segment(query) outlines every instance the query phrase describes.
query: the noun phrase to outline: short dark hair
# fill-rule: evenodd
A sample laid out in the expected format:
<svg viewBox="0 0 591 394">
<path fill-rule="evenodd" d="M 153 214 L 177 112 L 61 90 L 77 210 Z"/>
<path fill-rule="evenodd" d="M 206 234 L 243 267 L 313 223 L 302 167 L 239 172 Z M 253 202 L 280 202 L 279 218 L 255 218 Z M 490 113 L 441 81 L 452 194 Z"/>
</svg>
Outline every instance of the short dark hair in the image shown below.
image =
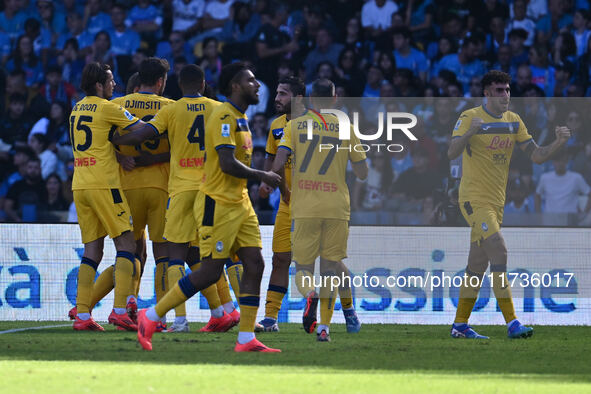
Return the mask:
<svg viewBox="0 0 591 394">
<path fill-rule="evenodd" d="M 219 85 L 220 91 L 223 95 L 227 97 L 231 95 L 232 91 L 231 84 L 234 79 L 240 74 L 245 71 L 250 70 L 244 63 L 240 62 L 236 62 L 227 65 L 222 68 L 219 79 Z"/>
<path fill-rule="evenodd" d="M 16 93 L 12 93 L 9 97 L 9 103 L 17 102 L 26 103 L 26 98 L 24 94 L 23 93 L 15 92 Z"/>
<path fill-rule="evenodd" d="M 96 89 L 96 83 L 105 84 L 108 77 L 108 73 L 111 69 L 108 64 L 101 64 L 97 62 L 92 62 L 87 64 L 84 68 L 82 72 L 81 83 L 80 88 L 85 92 L 87 96 L 94 96 L 97 94 Z"/>
<path fill-rule="evenodd" d="M 483 77 L 481 82 L 483 90 L 494 83 L 510 84 L 511 80 L 510 75 L 504 72 L 497 70 L 491 70 L 486 73 Z"/>
<path fill-rule="evenodd" d="M 61 49 L 64 49 L 69 46 L 73 46 L 76 51 L 79 51 L 79 44 L 77 39 L 75 38 L 71 38 L 67 40 L 66 41 L 63 48 Z"/>
<path fill-rule="evenodd" d="M 179 82 L 180 86 L 183 91 L 186 89 L 191 90 L 200 90 L 203 84 L 204 78 L 204 73 L 201 67 L 194 64 L 189 64 L 184 66 L 181 70 L 179 74 Z"/>
<path fill-rule="evenodd" d="M 301 78 L 293 76 L 289 76 L 281 79 L 278 83 L 281 84 L 286 84 L 290 86 L 290 90 L 293 96 L 299 96 L 297 95 L 305 96 L 306 92 L 306 87 L 304 82 Z"/>
<path fill-rule="evenodd" d="M 157 83 L 160 78 L 165 78 L 170 69 L 168 61 L 164 59 L 153 57 L 149 57 L 141 62 L 139 68 L 139 76 L 140 84 L 148 86 L 153 86 Z"/>
<path fill-rule="evenodd" d="M 47 137 L 46 134 L 42 133 L 35 133 L 30 137 L 33 138 L 34 138 L 38 140 L 42 147 L 42 150 L 45 150 L 47 147 L 49 142 Z"/>
<path fill-rule="evenodd" d="M 139 87 L 140 85 L 140 81 L 139 72 L 134 72 L 129 78 L 127 82 L 126 89 L 126 94 L 130 94 L 134 93 L 135 88 Z"/>
<path fill-rule="evenodd" d="M 312 84 L 312 88 L 310 94 L 311 97 L 333 97 L 335 93 L 335 86 L 333 82 L 327 79 L 319 79 L 315 80 Z"/>
<path fill-rule="evenodd" d="M 401 26 L 401 27 L 394 28 L 392 31 L 392 36 L 397 35 L 401 35 L 406 39 L 410 39 L 412 36 L 411 32 L 409 28 L 405 26 Z"/>
</svg>

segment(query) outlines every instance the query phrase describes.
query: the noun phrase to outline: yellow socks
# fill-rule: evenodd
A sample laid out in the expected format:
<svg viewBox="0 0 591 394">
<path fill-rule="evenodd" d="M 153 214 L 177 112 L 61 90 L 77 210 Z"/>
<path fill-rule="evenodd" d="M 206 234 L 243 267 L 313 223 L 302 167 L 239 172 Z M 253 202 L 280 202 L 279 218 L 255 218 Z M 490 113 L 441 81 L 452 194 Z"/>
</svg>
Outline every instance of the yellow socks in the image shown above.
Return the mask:
<svg viewBox="0 0 591 394">
<path fill-rule="evenodd" d="M 210 309 L 212 310 L 216 309 L 222 305 L 218 293 L 216 283 L 200 291 L 206 299 L 208 303 Z M 194 264 L 190 267 L 191 271 L 199 270 L 201 264 L 200 262 Z"/>
<path fill-rule="evenodd" d="M 161 301 L 159 301 L 155 307 L 156 314 L 161 318 L 170 310 L 182 304 L 184 305 L 185 301 L 195 295 L 197 291 L 190 281 L 189 276 L 184 276 L 166 293 Z"/>
<path fill-rule="evenodd" d="M 345 310 L 353 308 L 353 304 L 352 291 L 350 287 L 340 287 L 339 290 L 339 295 L 343 311 L 344 310 Z"/>
<path fill-rule="evenodd" d="M 226 273 L 223 271 L 221 275 L 219 280 L 216 283 L 216 285 L 218 296 L 222 305 L 232 302 L 233 302 L 230 292 L 228 282 L 226 277 Z"/>
<path fill-rule="evenodd" d="M 466 270 L 466 281 L 460 289 L 458 304 L 454 323 L 467 323 L 477 299 L 482 279 L 483 273 L 472 273 Z M 472 286 L 470 279 L 473 276 L 479 277 L 479 281 L 473 280 L 475 285 L 478 281 L 478 286 Z"/>
<path fill-rule="evenodd" d="M 185 277 L 185 262 L 182 260 L 170 260 L 167 268 L 168 288 L 173 290 L 173 288 L 181 278 Z M 186 308 L 184 303 L 174 304 L 175 308 L 175 316 L 177 317 L 186 316 Z M 166 297 L 164 295 L 163 301 Z"/>
<path fill-rule="evenodd" d="M 228 275 L 229 280 L 236 298 L 236 299 L 240 299 L 240 284 L 242 277 L 243 269 L 242 265 L 240 261 L 236 262 L 230 262 L 226 263 L 226 267 Z"/>
<path fill-rule="evenodd" d="M 115 285 L 114 304 L 114 308 L 126 308 L 128 294 L 129 295 L 133 293 L 132 285 L 132 278 L 134 270 L 134 262 L 135 258 L 133 254 L 129 252 L 119 251 L 117 254 L 115 268 Z"/>
<path fill-rule="evenodd" d="M 330 326 L 330 324 L 334 310 L 334 306 L 336 294 L 336 291 L 331 291 L 330 286 L 324 286 L 320 288 L 320 325 Z"/>
<path fill-rule="evenodd" d="M 259 295 L 249 294 L 244 294 L 239 298 L 240 314 L 239 332 L 254 332 L 255 323 L 259 305 L 260 299 Z"/>
<path fill-rule="evenodd" d="M 278 318 L 278 314 L 282 304 L 283 299 L 287 291 L 288 290 L 284 287 L 269 284 L 267 292 L 265 308 L 265 315 L 263 316 L 277 320 Z"/>
<path fill-rule="evenodd" d="M 157 257 L 156 260 L 156 267 L 154 281 L 154 286 L 156 294 L 156 298 L 157 302 L 161 300 L 166 292 L 168 288 L 166 273 L 168 265 L 168 257 Z"/>
<path fill-rule="evenodd" d="M 137 299 L 139 293 L 140 281 L 141 283 L 142 269 L 141 262 L 138 256 L 136 256 L 134 262 L 134 269 L 132 279 L 132 293 L 129 294 L 132 295 Z"/>
<path fill-rule="evenodd" d="M 491 266 L 492 280 L 493 290 L 499 306 L 501 310 L 506 323 L 508 323 L 517 318 L 516 316 L 511 293 L 510 283 L 507 277 L 505 270 L 495 270 L 495 267 Z"/>
<path fill-rule="evenodd" d="M 90 310 L 92 310 L 100 300 L 102 300 L 114 287 L 114 267 L 115 266 L 111 265 L 101 273 L 95 282 L 92 291 L 92 299 L 90 305 Z"/>
<path fill-rule="evenodd" d="M 77 298 L 76 301 L 77 309 L 78 313 L 89 313 L 94 280 L 98 266 L 98 263 L 86 257 L 82 257 L 79 269 L 78 276 Z"/>
</svg>

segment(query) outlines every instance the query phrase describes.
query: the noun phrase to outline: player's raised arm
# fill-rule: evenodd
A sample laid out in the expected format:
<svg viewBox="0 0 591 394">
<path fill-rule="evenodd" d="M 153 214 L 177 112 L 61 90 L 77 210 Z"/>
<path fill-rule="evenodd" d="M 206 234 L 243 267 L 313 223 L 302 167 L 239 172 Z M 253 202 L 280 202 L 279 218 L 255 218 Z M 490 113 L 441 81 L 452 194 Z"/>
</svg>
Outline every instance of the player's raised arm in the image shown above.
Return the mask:
<svg viewBox="0 0 591 394">
<path fill-rule="evenodd" d="M 458 120 L 454 129 L 452 139 L 447 154 L 450 161 L 460 156 L 466 147 L 471 137 L 476 134 L 483 124 L 483 119 L 479 118 L 469 118 L 467 114 L 462 114 Z"/>
<path fill-rule="evenodd" d="M 221 171 L 227 174 L 238 178 L 253 179 L 262 181 L 272 187 L 277 187 L 281 180 L 281 176 L 271 171 L 264 171 L 258 170 L 248 167 L 234 157 L 234 147 L 222 146 L 217 149 L 219 157 L 219 163 Z"/>
<path fill-rule="evenodd" d="M 537 164 L 542 164 L 551 158 L 555 152 L 559 150 L 563 146 L 564 146 L 571 136 L 571 131 L 565 126 L 556 126 L 555 131 L 556 139 L 549 145 L 541 147 L 537 145 L 535 141 L 532 140 L 528 143 L 521 146 L 522 151 L 524 151 L 533 162 Z"/>
</svg>

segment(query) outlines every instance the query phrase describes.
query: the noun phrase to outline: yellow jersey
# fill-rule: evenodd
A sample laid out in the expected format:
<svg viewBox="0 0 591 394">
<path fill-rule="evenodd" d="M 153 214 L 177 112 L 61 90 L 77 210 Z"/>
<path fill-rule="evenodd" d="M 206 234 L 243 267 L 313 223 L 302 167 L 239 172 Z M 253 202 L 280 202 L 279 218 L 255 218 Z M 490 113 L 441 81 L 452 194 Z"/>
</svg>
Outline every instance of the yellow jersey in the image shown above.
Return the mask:
<svg viewBox="0 0 591 394">
<path fill-rule="evenodd" d="M 109 138 L 113 126 L 126 129 L 140 120 L 119 105 L 97 96 L 87 96 L 74 105 L 70 117 L 70 138 L 72 145 L 75 166 L 72 186 L 72 190 L 121 188 L 119 165 L 116 159 L 114 147 Z"/>
<path fill-rule="evenodd" d="M 498 117 L 488 112 L 484 106 L 479 106 L 462 112 L 453 130 L 452 138 L 458 138 L 465 134 L 469 128 L 473 118 L 481 118 L 484 122 L 480 130 L 471 137 L 462 155 L 462 175 L 459 192 L 459 199 L 462 203 L 466 201 L 487 203 L 497 206 L 504 206 L 510 161 L 515 145 L 527 144 L 532 138 L 519 115 L 509 111 Z"/>
<path fill-rule="evenodd" d="M 278 117 L 272 121 L 266 145 L 266 153 L 270 155 L 275 156 L 277 152 L 280 142 L 284 134 L 284 129 L 288 121 L 285 114 Z M 286 181 L 287 187 L 291 189 L 291 183 L 292 161 L 291 156 L 289 156 L 284 168 L 284 176 Z"/>
<path fill-rule="evenodd" d="M 284 129 L 284 135 L 280 142 L 279 147 L 290 149 L 292 153 L 292 186 L 290 204 L 292 218 L 319 218 L 349 220 L 350 216 L 350 199 L 348 187 L 346 183 L 346 170 L 348 161 L 359 162 L 367 159 L 364 151 L 359 147 L 360 142 L 357 136 L 352 131 L 350 140 L 339 140 L 339 121 L 334 115 L 323 115 L 324 122 L 308 111 L 303 115 L 288 122 Z M 312 139 L 307 139 L 308 122 L 312 122 Z"/>
<path fill-rule="evenodd" d="M 234 154 L 237 160 L 250 168 L 253 146 L 251 133 L 249 128 L 247 116 L 230 102 L 226 102 L 216 108 L 207 122 L 206 129 L 205 143 L 207 159 L 205 163 L 205 181 L 201 189 L 206 194 L 215 200 L 230 203 L 239 203 L 249 198 L 247 188 L 247 179 L 238 178 L 224 173 L 220 168 L 217 150 L 224 147 L 234 148 Z"/>
<path fill-rule="evenodd" d="M 162 134 L 168 131 L 168 140 L 170 144 L 171 157 L 170 162 L 170 174 L 168 188 L 169 195 L 172 196 L 180 192 L 195 190 L 199 190 L 202 182 L 205 157 L 205 125 L 213 110 L 221 104 L 217 101 L 201 96 L 184 96 L 176 102 L 163 107 L 148 123 L 155 129 L 158 134 Z"/>
<path fill-rule="evenodd" d="M 125 171 L 120 165 L 120 173 L 122 189 L 127 190 L 150 187 L 157 188 L 167 191 L 169 168 L 169 163 L 159 163 L 150 166 L 138 167 L 131 171 Z M 175 102 L 173 100 L 159 96 L 153 93 L 148 93 L 138 92 L 114 99 L 112 102 L 120 105 L 127 110 L 133 115 L 146 122 L 150 121 L 159 110 L 165 106 Z M 158 154 L 170 152 L 169 141 L 165 138 L 146 141 L 139 145 L 135 146 L 123 145 L 114 147 L 123 155 L 135 157 L 140 155 L 140 150 L 152 154 Z M 120 131 L 120 135 L 125 135 L 126 131 Z"/>
</svg>

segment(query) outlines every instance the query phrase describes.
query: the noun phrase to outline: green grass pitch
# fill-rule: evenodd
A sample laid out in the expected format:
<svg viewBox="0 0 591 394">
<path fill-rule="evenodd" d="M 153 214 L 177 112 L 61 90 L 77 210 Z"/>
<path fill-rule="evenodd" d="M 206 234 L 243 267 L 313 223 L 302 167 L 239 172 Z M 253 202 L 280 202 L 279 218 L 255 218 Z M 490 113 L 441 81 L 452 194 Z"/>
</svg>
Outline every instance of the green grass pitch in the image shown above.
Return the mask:
<svg viewBox="0 0 591 394">
<path fill-rule="evenodd" d="M 270 346 L 282 348 L 282 354 L 236 354 L 232 351 L 237 332 L 213 334 L 195 332 L 202 324 L 192 323 L 191 333 L 173 334 L 155 334 L 153 352 L 141 351 L 134 333 L 120 332 L 107 325 L 105 333 L 75 332 L 69 327 L 50 328 L 0 334 L 0 392 L 7 393 L 136 393 L 163 392 L 222 393 L 229 392 L 274 393 L 353 392 L 376 393 L 410 392 L 417 393 L 574 393 L 591 392 L 591 328 L 537 326 L 533 337 L 526 340 L 508 340 L 504 326 L 478 326 L 478 331 L 491 337 L 488 341 L 457 340 L 449 338 L 449 326 L 379 325 L 364 325 L 360 334 L 347 334 L 343 325 L 334 325 L 331 330 L 332 343 L 317 343 L 314 335 L 305 334 L 298 324 L 282 324 L 280 333 L 261 333 L 257 337 Z M 63 324 L 67 322 L 0 322 L 0 331 L 18 328 Z"/>
</svg>

